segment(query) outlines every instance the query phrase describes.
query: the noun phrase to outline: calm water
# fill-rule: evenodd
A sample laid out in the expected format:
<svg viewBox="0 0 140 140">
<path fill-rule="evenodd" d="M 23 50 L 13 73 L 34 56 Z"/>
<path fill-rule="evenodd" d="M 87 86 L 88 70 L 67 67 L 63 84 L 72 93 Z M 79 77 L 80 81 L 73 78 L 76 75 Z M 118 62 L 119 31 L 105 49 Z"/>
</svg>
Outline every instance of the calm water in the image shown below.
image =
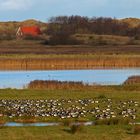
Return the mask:
<svg viewBox="0 0 140 140">
<path fill-rule="evenodd" d="M 0 71 L 0 88 L 23 88 L 23 86 L 26 86 L 30 81 L 37 80 L 51 80 L 70 81 L 83 81 L 84 83 L 95 84 L 93 83 L 104 85 L 118 85 L 123 83 L 129 76 L 136 75 L 140 75 L 140 68 L 135 68 L 133 69 L 118 69 L 100 70 L 64 70 L 46 71 Z"/>
<path fill-rule="evenodd" d="M 50 126 L 57 126 L 61 124 L 62 123 L 54 122 L 50 123 L 52 122 L 48 123 L 50 122 L 47 123 L 43 122 L 35 123 L 20 123 L 12 122 L 8 122 L 2 125 L 0 125 L 0 126 L 13 127 L 18 127 L 33 126 L 39 127 Z M 78 123 L 71 123 L 77 125 L 82 125 L 87 126 L 94 125 L 94 122 L 82 122 L 84 123 L 80 122 L 76 122 Z M 140 124 L 139 122 L 135 122 L 137 123 L 129 123 L 133 125 L 134 124 Z"/>
<path fill-rule="evenodd" d="M 21 123 L 11 122 L 7 122 L 9 123 L 5 123 L 5 124 L 1 126 L 15 127 L 14 126 L 18 127 L 27 126 L 56 126 L 60 124 L 58 123 L 52 123 L 54 122 L 50 123 L 44 123 L 46 122 L 42 123 L 44 122 L 40 123 Z"/>
<path fill-rule="evenodd" d="M 31 126 L 36 126 L 40 127 L 47 126 L 56 126 L 61 124 L 62 123 L 54 122 L 50 122 L 44 123 L 46 122 L 32 123 L 20 123 L 12 122 L 8 122 L 2 125 L 0 125 L 1 126 L 15 127 Z M 76 122 L 78 123 L 71 123 L 77 125 L 81 125 L 81 124 L 86 126 L 93 125 L 93 122 L 82 122 L 84 123 L 80 122 Z"/>
</svg>

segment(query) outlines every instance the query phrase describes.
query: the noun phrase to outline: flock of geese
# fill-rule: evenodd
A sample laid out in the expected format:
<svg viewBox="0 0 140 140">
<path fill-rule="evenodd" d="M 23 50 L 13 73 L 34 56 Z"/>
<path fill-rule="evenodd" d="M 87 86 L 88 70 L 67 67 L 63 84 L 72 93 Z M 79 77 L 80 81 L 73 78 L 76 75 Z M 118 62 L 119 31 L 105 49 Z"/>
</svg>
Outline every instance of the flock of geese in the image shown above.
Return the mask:
<svg viewBox="0 0 140 140">
<path fill-rule="evenodd" d="M 120 117 L 127 118 L 136 119 L 140 111 L 139 109 L 140 105 L 139 102 L 133 100 L 121 101 L 116 100 L 112 99 L 80 99 L 76 100 L 72 99 L 59 99 L 39 100 L 9 100 L 3 99 L 1 100 L 0 101 L 0 116 L 5 116 L 10 118 L 17 117 L 27 116 L 36 117 L 56 117 L 64 119 L 67 118 L 80 118 L 80 117 L 84 118 L 89 117 L 89 116 L 94 118 L 97 120 L 102 119 L 106 119 Z"/>
</svg>

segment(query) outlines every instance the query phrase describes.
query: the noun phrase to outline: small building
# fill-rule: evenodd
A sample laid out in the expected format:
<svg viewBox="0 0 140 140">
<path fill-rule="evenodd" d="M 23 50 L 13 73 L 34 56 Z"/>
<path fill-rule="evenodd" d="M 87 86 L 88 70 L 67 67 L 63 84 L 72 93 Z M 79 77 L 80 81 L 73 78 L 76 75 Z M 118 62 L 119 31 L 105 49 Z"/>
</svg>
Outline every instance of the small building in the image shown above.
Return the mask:
<svg viewBox="0 0 140 140">
<path fill-rule="evenodd" d="M 39 27 L 37 26 L 22 26 L 24 27 L 19 27 L 16 34 L 17 37 L 23 37 L 27 35 L 34 36 L 39 36 L 41 33 L 41 31 Z"/>
</svg>

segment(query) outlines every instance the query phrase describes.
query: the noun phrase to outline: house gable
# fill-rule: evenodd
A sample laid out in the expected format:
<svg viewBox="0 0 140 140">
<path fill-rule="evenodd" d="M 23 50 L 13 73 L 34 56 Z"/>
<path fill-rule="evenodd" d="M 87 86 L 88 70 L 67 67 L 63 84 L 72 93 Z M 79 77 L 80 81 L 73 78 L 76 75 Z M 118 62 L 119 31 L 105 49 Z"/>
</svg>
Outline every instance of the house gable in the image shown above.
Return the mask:
<svg viewBox="0 0 140 140">
<path fill-rule="evenodd" d="M 35 26 L 22 26 L 24 27 L 19 27 L 16 34 L 17 37 L 22 37 L 26 35 L 37 36 L 41 34 L 41 31 L 39 27 Z"/>
</svg>

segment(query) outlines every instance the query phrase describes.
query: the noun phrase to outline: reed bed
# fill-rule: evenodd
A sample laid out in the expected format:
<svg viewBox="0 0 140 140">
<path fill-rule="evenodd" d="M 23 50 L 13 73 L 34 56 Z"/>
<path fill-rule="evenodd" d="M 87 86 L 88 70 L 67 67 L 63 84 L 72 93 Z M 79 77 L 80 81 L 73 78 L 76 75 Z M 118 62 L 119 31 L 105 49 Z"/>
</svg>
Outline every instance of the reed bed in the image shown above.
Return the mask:
<svg viewBox="0 0 140 140">
<path fill-rule="evenodd" d="M 56 57 L 50 58 L 52 57 L 45 58 L 41 57 L 43 58 L 0 58 L 0 69 L 3 70 L 51 70 L 74 69 L 86 69 L 105 68 L 117 68 L 136 67 L 140 67 L 140 57 L 136 56 L 111 56 L 107 55 L 109 56 L 105 56 L 87 57 L 65 57 Z"/>
<path fill-rule="evenodd" d="M 90 91 L 95 90 L 99 92 L 104 91 L 109 91 L 107 92 L 116 90 L 119 91 L 123 90 L 126 91 L 140 91 L 140 86 L 139 86 L 140 84 L 135 84 L 137 85 L 133 84 L 125 84 L 121 86 L 104 86 L 98 85 L 95 83 L 92 85 L 82 83 L 84 82 L 77 81 L 79 82 L 71 81 L 65 81 L 49 80 L 33 80 L 35 81 L 31 81 L 27 86 L 26 85 L 27 89 L 42 89 L 40 90 L 44 89 L 55 90 L 59 89 L 66 90 L 64 89 L 70 90 L 74 89 L 83 90 L 88 90 Z M 104 95 L 100 95 L 100 98 L 104 98 Z"/>
<path fill-rule="evenodd" d="M 140 84 L 140 76 L 132 76 L 128 78 L 124 83 L 126 85 L 139 84 Z"/>
<path fill-rule="evenodd" d="M 87 87 L 90 85 L 85 85 L 81 82 L 77 82 L 69 81 L 70 82 L 66 81 L 58 81 L 52 80 L 48 81 L 38 80 L 34 80 L 36 81 L 31 81 L 28 85 L 27 87 L 30 89 L 53 89 L 51 90 L 58 89 L 84 89 L 82 88 Z"/>
</svg>

